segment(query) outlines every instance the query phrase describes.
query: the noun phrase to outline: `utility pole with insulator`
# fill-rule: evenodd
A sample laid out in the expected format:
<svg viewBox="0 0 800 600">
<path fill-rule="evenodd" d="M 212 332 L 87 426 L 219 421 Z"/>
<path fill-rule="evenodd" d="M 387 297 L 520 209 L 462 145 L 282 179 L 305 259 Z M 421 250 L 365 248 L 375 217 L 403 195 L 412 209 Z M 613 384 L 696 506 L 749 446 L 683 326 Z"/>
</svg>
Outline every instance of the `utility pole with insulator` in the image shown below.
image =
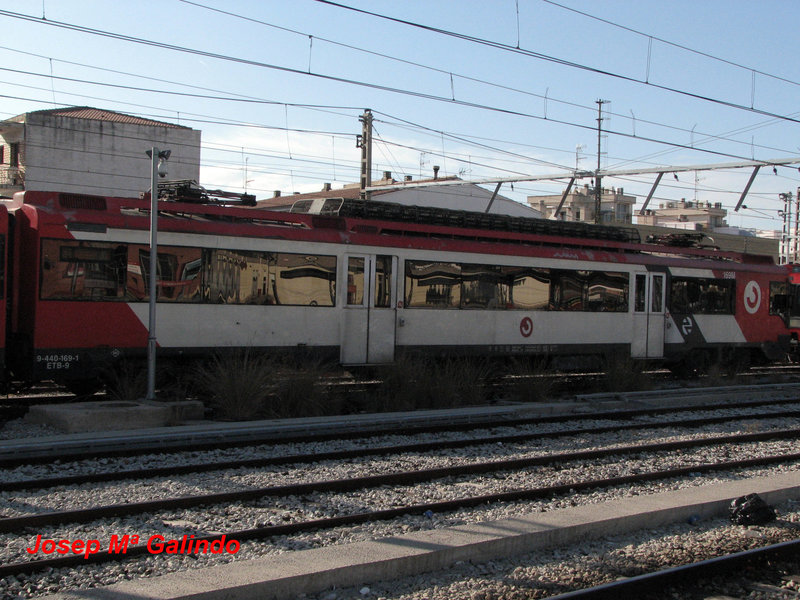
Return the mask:
<svg viewBox="0 0 800 600">
<path fill-rule="evenodd" d="M 357 137 L 357 145 L 361 150 L 360 198 L 364 199 L 369 199 L 371 194 L 365 189 L 371 185 L 372 155 L 372 126 L 373 116 L 370 109 L 365 109 L 364 114 L 359 119 L 362 123 L 362 134 Z"/>
<path fill-rule="evenodd" d="M 779 194 L 780 199 L 784 202 L 784 207 L 782 211 L 778 211 L 778 215 L 782 217 L 782 228 L 780 244 L 779 260 L 779 264 L 786 264 L 792 262 L 792 248 L 794 244 L 792 238 L 791 232 L 792 210 L 792 193 L 788 192 Z"/>
<path fill-rule="evenodd" d="M 601 164 L 601 151 L 602 129 L 602 123 L 603 119 L 602 114 L 602 106 L 609 101 L 599 99 L 595 102 L 598 104 L 598 114 L 597 121 L 598 125 L 597 150 L 597 169 L 595 175 L 595 223 L 598 224 L 601 222 L 602 183 L 600 174 Z"/>
</svg>

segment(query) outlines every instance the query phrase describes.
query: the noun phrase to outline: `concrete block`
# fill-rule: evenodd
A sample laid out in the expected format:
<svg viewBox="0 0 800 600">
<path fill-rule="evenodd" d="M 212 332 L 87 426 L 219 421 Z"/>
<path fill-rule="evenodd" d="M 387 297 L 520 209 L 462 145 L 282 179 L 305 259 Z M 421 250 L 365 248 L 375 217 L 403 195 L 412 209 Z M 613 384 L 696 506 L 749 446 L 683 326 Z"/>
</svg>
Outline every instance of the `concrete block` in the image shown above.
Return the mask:
<svg viewBox="0 0 800 600">
<path fill-rule="evenodd" d="M 172 425 L 185 420 L 203 419 L 203 406 L 201 402 L 194 401 L 176 402 L 140 402 L 118 401 L 101 401 L 48 405 L 36 405 L 31 407 L 25 418 L 29 423 L 48 425 L 67 433 L 110 431 L 157 427 Z"/>
</svg>

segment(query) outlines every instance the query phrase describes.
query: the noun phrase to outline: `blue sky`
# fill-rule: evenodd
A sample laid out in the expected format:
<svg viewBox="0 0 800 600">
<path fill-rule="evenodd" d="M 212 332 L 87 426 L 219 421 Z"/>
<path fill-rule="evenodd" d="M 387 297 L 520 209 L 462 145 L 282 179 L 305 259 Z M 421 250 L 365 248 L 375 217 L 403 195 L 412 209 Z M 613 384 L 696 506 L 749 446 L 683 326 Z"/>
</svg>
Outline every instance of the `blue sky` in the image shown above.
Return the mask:
<svg viewBox="0 0 800 600">
<path fill-rule="evenodd" d="M 358 180 L 358 117 L 366 107 L 375 113 L 374 174 L 389 170 L 396 178 L 430 176 L 434 164 L 445 174 L 470 179 L 563 172 L 573 168 L 594 169 L 597 161 L 597 99 L 605 99 L 601 164 L 609 169 L 681 166 L 800 156 L 800 73 L 795 42 L 800 3 L 792 1 L 655 1 L 501 0 L 421 1 L 343 0 L 341 4 L 429 27 L 424 29 L 312 0 L 286 2 L 233 0 L 161 1 L 19 0 L 2 12 L 0 118 L 55 106 L 88 105 L 180 123 L 203 130 L 202 184 L 240 191 L 245 186 L 259 197 L 317 190 L 327 181 L 337 186 Z M 653 203 L 684 198 L 735 205 L 751 171 L 747 168 L 665 176 Z M 745 203 L 748 208 L 728 217 L 731 225 L 779 230 L 779 192 L 797 192 L 800 178 L 797 168 L 762 169 Z M 558 192 L 564 183 L 521 182 L 500 192 L 521 201 L 528 195 Z M 654 175 L 605 179 L 603 183 L 645 197 Z M 67 24 L 162 44 L 158 47 L 67 29 Z M 495 43 L 494 47 L 431 30 L 436 28 Z"/>
</svg>

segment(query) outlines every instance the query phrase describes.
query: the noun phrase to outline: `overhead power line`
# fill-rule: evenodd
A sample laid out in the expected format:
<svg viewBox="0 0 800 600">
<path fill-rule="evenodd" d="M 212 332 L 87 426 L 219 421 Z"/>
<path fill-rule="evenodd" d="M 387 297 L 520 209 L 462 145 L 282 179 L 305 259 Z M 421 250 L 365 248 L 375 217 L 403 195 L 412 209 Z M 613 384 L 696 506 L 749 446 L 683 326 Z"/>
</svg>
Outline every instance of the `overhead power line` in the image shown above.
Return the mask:
<svg viewBox="0 0 800 600">
<path fill-rule="evenodd" d="M 434 33 L 501 50 L 593 73 L 647 86 L 692 98 L 740 110 L 777 118 L 800 124 L 800 120 L 787 116 L 721 99 L 711 97 L 664 85 L 654 83 L 638 78 L 590 66 L 534 51 L 494 41 L 390 16 L 346 5 L 330 0 L 313 0 L 319 3 L 328 5 Z"/>
<path fill-rule="evenodd" d="M 446 76 L 476 83 L 541 99 L 545 101 L 593 112 L 595 107 L 568 101 L 498 83 L 456 72 L 386 54 L 301 31 L 281 26 L 259 19 L 231 11 L 223 10 L 189 0 L 179 0 L 185 4 L 252 23 L 290 33 L 303 38 L 320 40 L 333 45 L 438 73 Z M 738 144 L 749 144 L 743 141 L 706 133 L 642 118 L 632 118 L 628 115 L 607 111 L 609 116 L 687 133 L 691 133 L 703 136 L 708 140 L 723 140 Z M 784 150 L 759 146 L 759 148 L 788 152 Z M 717 59 L 723 62 L 730 62 L 723 59 Z"/>
<path fill-rule="evenodd" d="M 542 1 L 557 7 L 629 32 L 697 55 L 735 67 L 769 78 L 796 86 L 800 86 L 800 82 L 776 75 L 751 67 L 702 51 L 650 34 L 635 29 L 556 2 L 552 0 L 542 0 Z"/>
<path fill-rule="evenodd" d="M 317 73 L 236 57 L 129 36 L 59 21 L 43 20 L 37 17 L 0 9 L 0 15 L 93 35 L 212 58 L 302 75 L 394 93 L 511 115 L 540 120 L 594 131 L 593 127 L 567 121 L 544 117 L 525 112 L 421 92 Z M 748 160 L 746 156 L 698 148 L 691 145 L 674 143 L 650 137 L 639 136 L 618 131 L 608 130 L 606 134 L 662 144 L 677 148 L 692 150 L 726 157 Z M 315 0 L 317 1 L 361 12 L 438 32 L 437 29 L 349 7 L 327 0 Z M 747 110 L 769 115 L 776 118 L 800 123 L 798 119 L 742 107 Z M 501 44 L 475 38 L 478 42 L 501 47 Z M 506 46 L 502 49 L 525 53 L 529 52 Z M 467 38 L 471 37 L 440 30 L 445 34 Z"/>
</svg>

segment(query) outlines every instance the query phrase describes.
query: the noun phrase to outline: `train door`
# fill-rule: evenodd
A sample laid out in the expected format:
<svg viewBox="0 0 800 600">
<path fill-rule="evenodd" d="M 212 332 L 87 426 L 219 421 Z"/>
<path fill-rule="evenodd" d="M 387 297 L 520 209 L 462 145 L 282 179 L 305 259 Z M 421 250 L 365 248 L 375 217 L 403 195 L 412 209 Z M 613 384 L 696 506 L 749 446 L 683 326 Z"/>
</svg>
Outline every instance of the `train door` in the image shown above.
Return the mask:
<svg viewBox="0 0 800 600">
<path fill-rule="evenodd" d="M 663 358 L 665 323 L 665 298 L 666 278 L 664 273 L 635 273 L 634 278 L 634 296 L 633 337 L 631 345 L 631 354 L 633 358 Z"/>
<path fill-rule="evenodd" d="M 397 266 L 397 257 L 386 255 L 345 255 L 346 295 L 342 322 L 340 360 L 342 364 L 380 364 L 389 363 L 394 360 L 396 336 Z"/>
</svg>

